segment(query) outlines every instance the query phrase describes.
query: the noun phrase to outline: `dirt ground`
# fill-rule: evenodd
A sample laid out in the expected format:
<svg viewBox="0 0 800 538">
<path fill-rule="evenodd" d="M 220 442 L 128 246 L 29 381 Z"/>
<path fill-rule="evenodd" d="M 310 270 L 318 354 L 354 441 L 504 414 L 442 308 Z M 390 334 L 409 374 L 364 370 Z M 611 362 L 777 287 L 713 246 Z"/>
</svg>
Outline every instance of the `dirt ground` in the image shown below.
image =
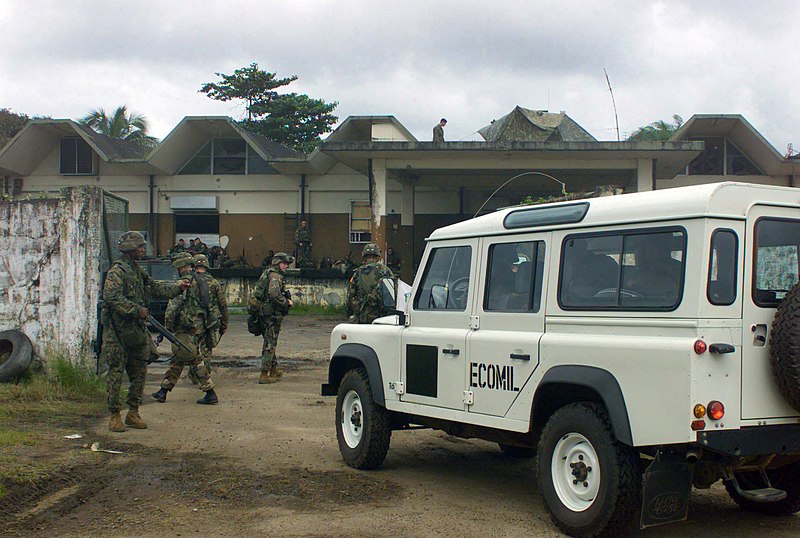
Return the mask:
<svg viewBox="0 0 800 538">
<path fill-rule="evenodd" d="M 9 536 L 379 536 L 561 536 L 546 514 L 534 482 L 531 460 L 517 460 L 504 456 L 493 443 L 453 438 L 433 430 L 395 432 L 387 460 L 378 471 L 356 471 L 346 466 L 339 457 L 334 428 L 334 398 L 319 396 L 320 383 L 326 380 L 328 333 L 339 320 L 329 317 L 287 317 L 278 348 L 286 374 L 277 385 L 256 385 L 260 339 L 247 334 L 243 317 L 236 317 L 216 353 L 215 380 L 221 404 L 207 407 L 194 404 L 202 393 L 184 378 L 161 405 L 150 398 L 165 370 L 164 364 L 150 366 L 143 416 L 150 428 L 117 434 L 108 433 L 106 420 L 88 421 L 81 440 L 54 439 L 68 456 L 62 470 L 49 480 L 19 491 L 0 502 L 0 536 Z M 740 510 L 718 485 L 708 491 L 694 491 L 688 522 L 642 531 L 641 536 L 800 536 L 800 518 L 770 519 Z M 96 441 L 104 448 L 120 450 L 123 454 L 92 453 L 84 445 Z"/>
</svg>

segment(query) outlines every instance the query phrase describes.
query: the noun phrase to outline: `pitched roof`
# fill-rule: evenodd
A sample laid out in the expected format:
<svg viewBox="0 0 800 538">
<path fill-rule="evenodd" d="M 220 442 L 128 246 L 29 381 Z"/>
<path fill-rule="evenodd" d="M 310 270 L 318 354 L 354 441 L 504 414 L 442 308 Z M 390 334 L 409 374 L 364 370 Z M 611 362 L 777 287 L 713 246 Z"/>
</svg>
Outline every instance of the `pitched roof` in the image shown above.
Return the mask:
<svg viewBox="0 0 800 538">
<path fill-rule="evenodd" d="M 105 156 L 107 161 L 144 161 L 152 148 L 133 143 L 120 139 L 110 137 L 99 133 L 87 126 L 82 124 L 68 120 L 76 130 L 80 131 L 84 139 L 89 138 L 88 142 L 95 147 L 101 155 Z"/>
<path fill-rule="evenodd" d="M 541 110 L 532 110 L 517 106 L 512 111 L 499 119 L 492 122 L 478 131 L 481 136 L 488 142 L 509 141 L 560 142 L 589 141 L 597 141 L 594 137 L 568 116 L 565 112 L 553 113 Z"/>
</svg>

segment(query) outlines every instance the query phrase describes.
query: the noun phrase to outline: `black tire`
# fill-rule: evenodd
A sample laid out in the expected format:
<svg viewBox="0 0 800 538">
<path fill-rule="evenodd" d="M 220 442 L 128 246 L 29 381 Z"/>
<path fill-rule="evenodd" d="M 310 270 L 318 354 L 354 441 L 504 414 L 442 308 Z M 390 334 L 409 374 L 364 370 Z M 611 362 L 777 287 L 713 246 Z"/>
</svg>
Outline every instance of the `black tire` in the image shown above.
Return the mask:
<svg viewBox="0 0 800 538">
<path fill-rule="evenodd" d="M 790 516 L 800 511 L 800 462 L 796 462 L 777 469 L 767 470 L 767 474 L 773 487 L 786 491 L 788 497 L 779 501 L 768 503 L 758 503 L 742 497 L 737 493 L 729 481 L 724 484 L 729 495 L 741 508 L 750 511 L 773 516 Z M 763 481 L 757 472 L 735 473 L 737 481 L 742 489 L 750 489 L 764 487 Z"/>
<path fill-rule="evenodd" d="M 344 460 L 348 465 L 357 469 L 374 469 L 382 464 L 388 451 L 391 436 L 390 413 L 374 401 L 367 373 L 363 368 L 347 371 L 339 387 L 336 403 L 336 431 L 339 448 Z"/>
<path fill-rule="evenodd" d="M 33 354 L 31 342 L 25 334 L 19 331 L 13 330 L 0 331 L 0 382 L 12 381 L 17 379 L 23 375 L 31 365 Z"/>
<path fill-rule="evenodd" d="M 506 456 L 519 459 L 530 458 L 534 457 L 536 453 L 535 449 L 531 447 L 524 447 L 506 444 L 502 443 L 498 443 L 499 448 Z"/>
<path fill-rule="evenodd" d="M 624 535 L 632 529 L 632 523 L 640 507 L 642 491 L 642 476 L 638 465 L 639 455 L 634 449 L 619 442 L 613 436 L 610 421 L 604 407 L 590 403 L 574 403 L 561 408 L 551 416 L 542 432 L 537 451 L 536 468 L 539 487 L 546 507 L 554 523 L 567 535 L 579 537 L 614 536 Z M 557 473 L 558 479 L 554 479 L 552 469 L 555 460 L 555 465 L 569 465 L 566 471 L 579 480 L 574 489 L 564 472 Z M 592 463 L 593 458 L 600 471 L 600 478 L 592 483 L 594 468 L 584 462 Z M 583 493 L 579 488 L 589 486 L 586 492 L 595 492 L 586 499 L 575 499 Z M 561 453 L 575 439 L 576 444 L 573 450 L 568 450 L 569 457 L 561 457 Z M 565 500 L 558 494 L 556 481 L 568 491 L 563 493 Z M 564 502 L 575 502 L 577 506 L 571 507 Z"/>
<path fill-rule="evenodd" d="M 794 409 L 800 411 L 800 283 L 789 290 L 777 308 L 776 314 L 771 326 L 769 346 L 770 361 L 774 378 L 782 394 Z"/>
</svg>

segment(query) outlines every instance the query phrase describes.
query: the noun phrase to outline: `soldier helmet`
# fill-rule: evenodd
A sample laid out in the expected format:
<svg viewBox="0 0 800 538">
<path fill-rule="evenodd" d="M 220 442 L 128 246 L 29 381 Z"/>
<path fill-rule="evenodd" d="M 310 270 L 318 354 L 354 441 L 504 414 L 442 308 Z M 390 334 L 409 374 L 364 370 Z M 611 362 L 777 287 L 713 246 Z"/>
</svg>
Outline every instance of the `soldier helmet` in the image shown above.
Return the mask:
<svg viewBox="0 0 800 538">
<path fill-rule="evenodd" d="M 136 231 L 128 231 L 121 235 L 118 242 L 118 249 L 122 252 L 132 251 L 147 244 L 147 242 L 142 234 Z"/>
<path fill-rule="evenodd" d="M 284 252 L 279 252 L 273 255 L 272 262 L 271 260 L 272 265 L 276 265 L 281 262 L 284 262 L 288 264 L 292 263 L 295 259 L 291 256 Z"/>
<path fill-rule="evenodd" d="M 380 250 L 377 245 L 373 243 L 369 243 L 364 246 L 362 253 L 362 258 L 367 256 L 371 256 L 380 257 Z"/>
<path fill-rule="evenodd" d="M 176 269 L 180 269 L 181 267 L 192 266 L 196 263 L 193 258 L 189 253 L 182 252 L 173 258 L 172 264 Z"/>
<path fill-rule="evenodd" d="M 202 266 L 206 268 L 210 268 L 207 256 L 202 254 L 198 254 L 193 257 L 193 258 L 195 266 Z"/>
</svg>

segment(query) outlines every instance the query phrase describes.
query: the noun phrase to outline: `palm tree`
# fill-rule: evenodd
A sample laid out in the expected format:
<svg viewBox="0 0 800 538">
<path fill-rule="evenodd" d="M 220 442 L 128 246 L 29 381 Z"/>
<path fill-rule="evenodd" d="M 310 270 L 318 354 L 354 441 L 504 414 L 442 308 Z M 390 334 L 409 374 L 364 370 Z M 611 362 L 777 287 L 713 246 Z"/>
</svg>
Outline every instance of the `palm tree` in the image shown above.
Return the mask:
<svg viewBox="0 0 800 538">
<path fill-rule="evenodd" d="M 683 125 L 683 118 L 677 114 L 673 116 L 673 123 L 668 123 L 663 120 L 656 121 L 646 126 L 641 127 L 627 138 L 628 141 L 666 141 Z"/>
<path fill-rule="evenodd" d="M 148 135 L 149 123 L 144 115 L 135 113 L 128 113 L 127 106 L 123 105 L 117 108 L 110 117 L 103 108 L 91 110 L 86 116 L 79 120 L 82 124 L 87 125 L 99 133 L 114 138 L 120 139 L 143 146 L 152 147 L 158 144 L 158 139 Z"/>
</svg>

